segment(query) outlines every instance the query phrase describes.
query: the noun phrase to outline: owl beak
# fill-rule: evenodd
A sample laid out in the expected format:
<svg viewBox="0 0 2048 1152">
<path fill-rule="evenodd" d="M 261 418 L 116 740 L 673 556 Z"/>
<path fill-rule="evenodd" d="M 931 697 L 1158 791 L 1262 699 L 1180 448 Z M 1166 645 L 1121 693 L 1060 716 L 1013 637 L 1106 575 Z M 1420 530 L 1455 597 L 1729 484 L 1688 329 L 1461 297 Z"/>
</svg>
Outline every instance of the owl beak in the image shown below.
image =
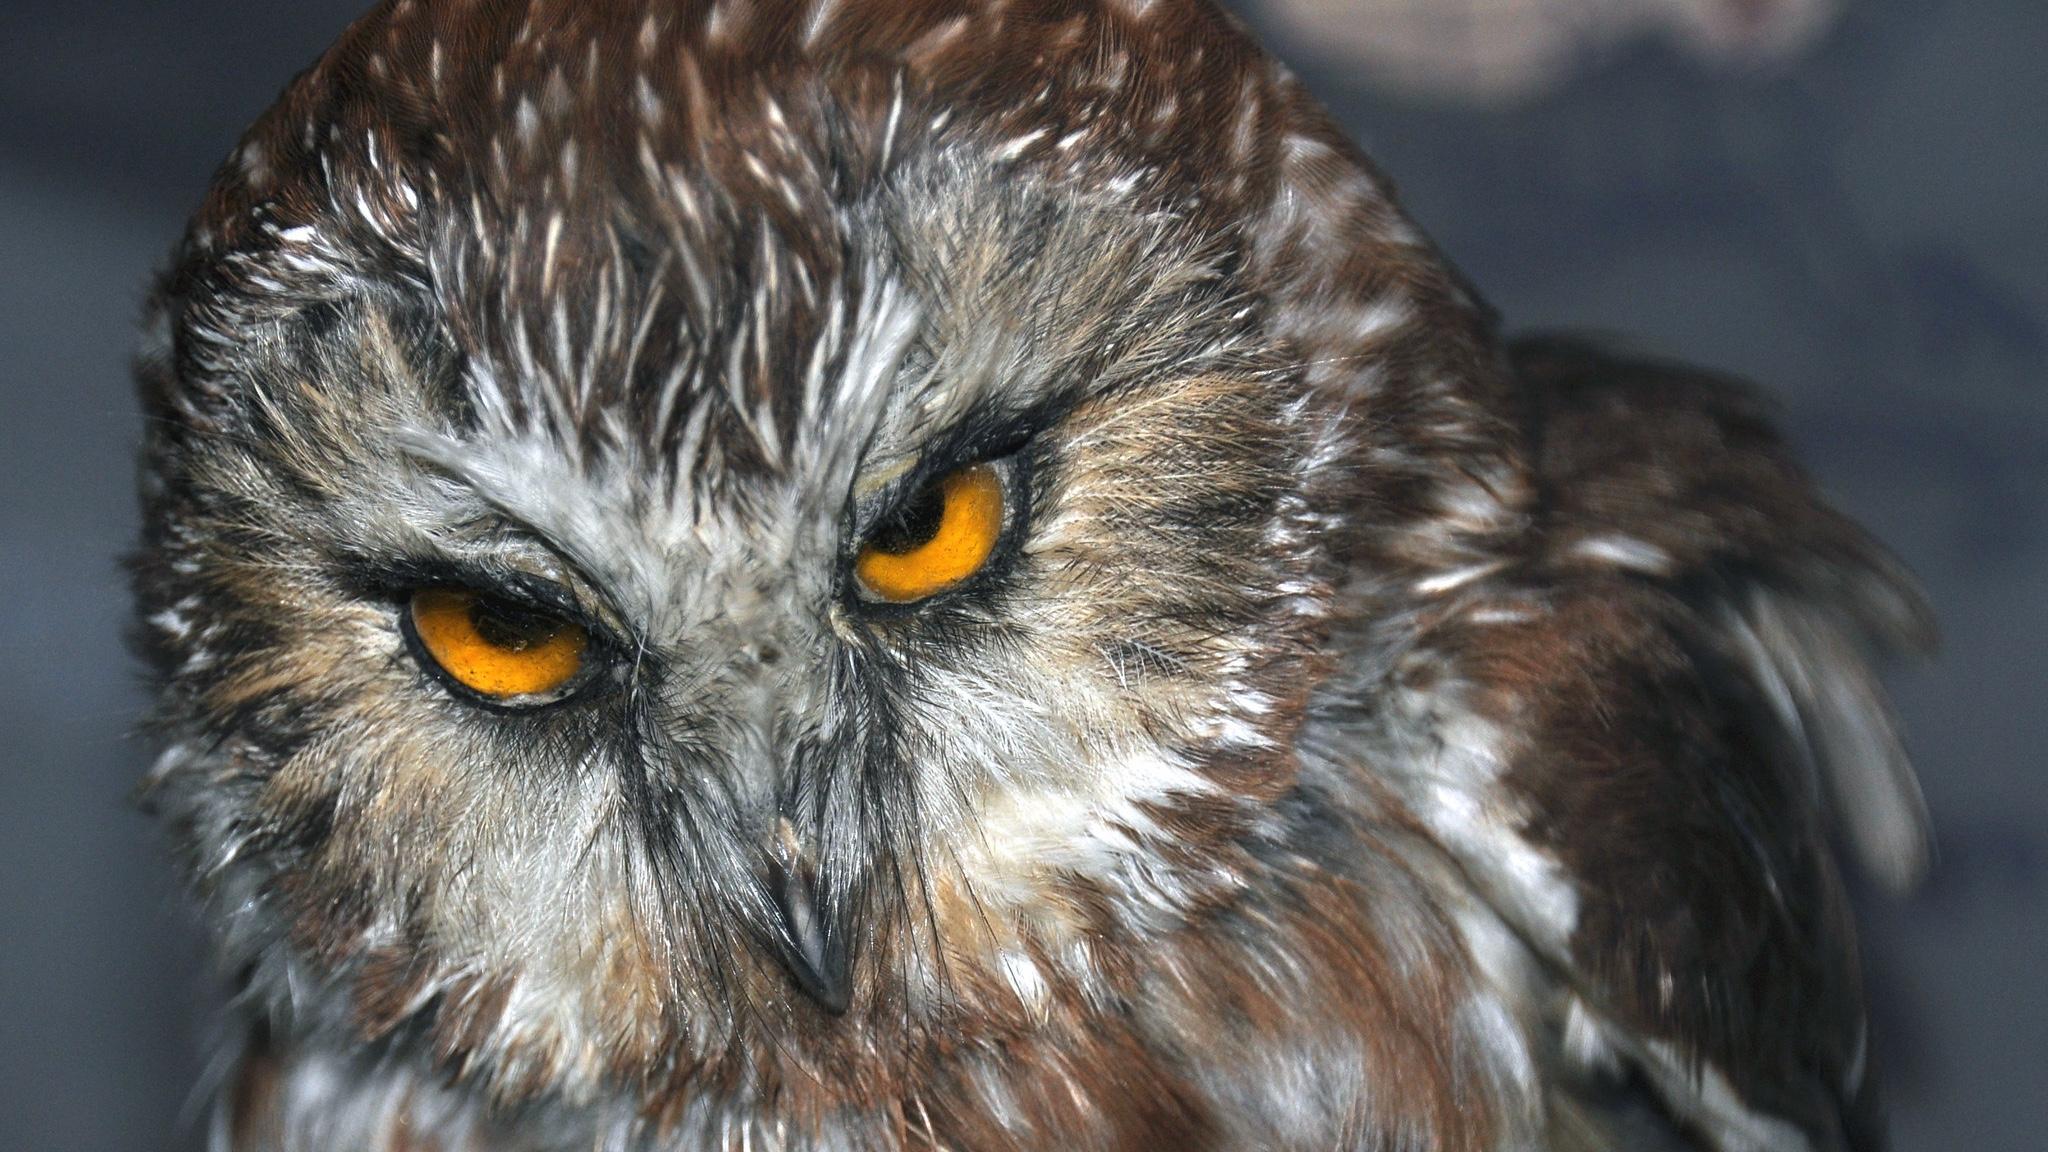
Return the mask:
<svg viewBox="0 0 2048 1152">
<path fill-rule="evenodd" d="M 850 964 L 840 933 L 832 932 L 820 912 L 816 871 L 788 819 L 779 819 L 770 859 L 769 882 L 781 922 L 774 942 L 782 962 L 799 988 L 826 1011 L 837 1016 L 845 1011 L 850 997 Z"/>
</svg>

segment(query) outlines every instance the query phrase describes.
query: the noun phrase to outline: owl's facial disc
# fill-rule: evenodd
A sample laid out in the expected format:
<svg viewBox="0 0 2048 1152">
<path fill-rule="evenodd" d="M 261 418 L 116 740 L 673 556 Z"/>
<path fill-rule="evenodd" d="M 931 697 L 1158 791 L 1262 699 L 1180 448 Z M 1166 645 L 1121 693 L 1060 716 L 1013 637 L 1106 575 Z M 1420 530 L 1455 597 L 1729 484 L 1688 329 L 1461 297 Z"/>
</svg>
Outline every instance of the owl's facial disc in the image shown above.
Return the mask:
<svg viewBox="0 0 2048 1152">
<path fill-rule="evenodd" d="M 169 492 L 150 620 L 219 619 L 227 631 L 162 634 L 199 746 L 216 747 L 167 785 L 225 818 L 182 827 L 260 829 L 275 848 L 231 857 L 275 898 L 276 938 L 360 999 L 366 1033 L 422 1026 L 480 1078 L 552 1063 L 572 1086 L 633 1084 L 725 1058 L 766 1033 L 825 1054 L 879 1014 L 937 1020 L 973 996 L 1036 1012 L 1060 987 L 1087 987 L 1103 926 L 1177 915 L 1214 871 L 1153 866 L 1154 846 L 1235 834 L 1237 790 L 1203 774 L 1270 755 L 1287 717 L 1262 680 L 1292 657 L 1294 587 L 1313 588 L 1294 509 L 1314 428 L 1222 245 L 1187 221 L 932 151 L 809 232 L 760 231 L 743 219 L 657 234 L 601 199 L 566 213 L 553 281 L 510 219 L 473 229 L 462 204 L 427 203 L 419 226 L 442 278 L 419 300 L 406 289 L 262 315 L 245 336 L 185 340 L 232 356 L 219 382 L 194 380 L 208 432 L 158 446 Z M 626 178 L 583 154 L 594 188 Z M 354 235 L 316 219 L 290 237 Z M 1195 822 L 1153 816 L 1199 803 Z"/>
</svg>

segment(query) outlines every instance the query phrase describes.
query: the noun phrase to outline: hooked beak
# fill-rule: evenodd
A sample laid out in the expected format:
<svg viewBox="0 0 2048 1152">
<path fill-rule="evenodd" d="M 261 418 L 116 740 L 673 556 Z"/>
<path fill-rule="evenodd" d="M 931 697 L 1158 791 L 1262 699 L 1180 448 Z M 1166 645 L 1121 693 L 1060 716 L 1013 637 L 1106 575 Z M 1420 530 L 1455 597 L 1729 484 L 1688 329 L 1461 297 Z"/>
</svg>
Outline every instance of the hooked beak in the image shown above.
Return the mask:
<svg viewBox="0 0 2048 1152">
<path fill-rule="evenodd" d="M 779 817 L 769 857 L 769 887 L 781 919 L 773 942 L 779 957 L 797 986 L 830 1014 L 844 1013 L 850 996 L 850 964 L 842 933 L 831 931 L 820 909 L 816 867 L 789 820 Z"/>
</svg>

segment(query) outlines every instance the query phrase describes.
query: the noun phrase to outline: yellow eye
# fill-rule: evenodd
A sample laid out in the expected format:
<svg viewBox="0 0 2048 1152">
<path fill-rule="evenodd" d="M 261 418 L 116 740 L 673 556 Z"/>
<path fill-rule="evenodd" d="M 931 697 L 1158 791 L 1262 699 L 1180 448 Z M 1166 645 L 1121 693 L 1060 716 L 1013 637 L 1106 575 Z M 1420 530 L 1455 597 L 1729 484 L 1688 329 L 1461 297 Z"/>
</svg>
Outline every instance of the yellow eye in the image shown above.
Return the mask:
<svg viewBox="0 0 2048 1152">
<path fill-rule="evenodd" d="M 478 694 L 495 699 L 545 695 L 568 685 L 582 668 L 589 641 L 584 629 L 564 619 L 462 588 L 435 587 L 416 590 L 410 602 L 412 628 L 424 652 L 453 680 Z"/>
<path fill-rule="evenodd" d="M 1005 520 L 1004 484 L 992 465 L 978 464 L 954 472 L 919 493 L 870 532 L 856 559 L 855 572 L 865 590 L 875 598 L 896 603 L 906 603 L 930 597 L 974 575 L 986 564 L 1003 532 Z"/>
</svg>

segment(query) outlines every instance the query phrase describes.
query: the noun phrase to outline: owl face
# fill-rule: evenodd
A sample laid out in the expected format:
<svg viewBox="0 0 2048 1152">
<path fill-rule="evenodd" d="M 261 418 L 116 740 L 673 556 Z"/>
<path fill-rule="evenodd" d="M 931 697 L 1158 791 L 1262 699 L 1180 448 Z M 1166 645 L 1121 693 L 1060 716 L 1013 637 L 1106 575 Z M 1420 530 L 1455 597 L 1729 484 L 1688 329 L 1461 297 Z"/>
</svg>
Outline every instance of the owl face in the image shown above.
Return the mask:
<svg viewBox="0 0 2048 1152">
<path fill-rule="evenodd" d="M 933 1018 L 993 998 L 1010 1014 L 1041 1012 L 1057 988 L 1104 979 L 1091 949 L 1109 921 L 1171 920 L 1230 880 L 1200 849 L 1247 817 L 1287 723 L 1275 680 L 1296 662 L 1311 590 L 1303 468 L 1318 427 L 1228 267 L 1228 247 L 1174 220 L 944 149 L 836 202 L 797 240 L 745 218 L 661 257 L 624 251 L 629 225 L 601 203 L 542 224 L 539 252 L 519 242 L 520 220 L 434 220 L 428 268 L 509 267 L 450 289 L 347 267 L 348 292 L 286 308 L 237 334 L 232 375 L 153 448 L 159 491 L 148 576 L 178 741 L 158 783 L 185 822 L 197 871 L 250 919 L 250 959 L 348 986 L 354 1027 L 376 1036 L 423 1018 L 450 1052 L 488 1054 L 492 1076 L 588 1084 L 663 1068 L 678 1047 L 707 1061 L 757 1030 L 842 1012 Z"/>
<path fill-rule="evenodd" d="M 141 377 L 151 414 L 138 585 L 167 748 L 150 785 L 222 930 L 228 964 L 277 1028 L 351 1047 L 392 1042 L 512 1099 L 694 1084 L 871 1083 L 927 1050 L 1098 1011 L 1127 993 L 1146 944 L 1242 885 L 1244 838 L 1296 784 L 1295 736 L 1317 678 L 1331 600 L 1375 595 L 1370 582 L 1472 562 L 1516 485 L 1465 380 L 1485 375 L 1485 323 L 1294 83 L 1205 5 L 1044 11 L 1026 21 L 1043 53 L 1006 51 L 1001 10 L 832 5 L 799 44 L 775 6 L 559 6 L 533 18 L 398 3 L 359 23 L 244 139 L 157 294 Z"/>
</svg>

